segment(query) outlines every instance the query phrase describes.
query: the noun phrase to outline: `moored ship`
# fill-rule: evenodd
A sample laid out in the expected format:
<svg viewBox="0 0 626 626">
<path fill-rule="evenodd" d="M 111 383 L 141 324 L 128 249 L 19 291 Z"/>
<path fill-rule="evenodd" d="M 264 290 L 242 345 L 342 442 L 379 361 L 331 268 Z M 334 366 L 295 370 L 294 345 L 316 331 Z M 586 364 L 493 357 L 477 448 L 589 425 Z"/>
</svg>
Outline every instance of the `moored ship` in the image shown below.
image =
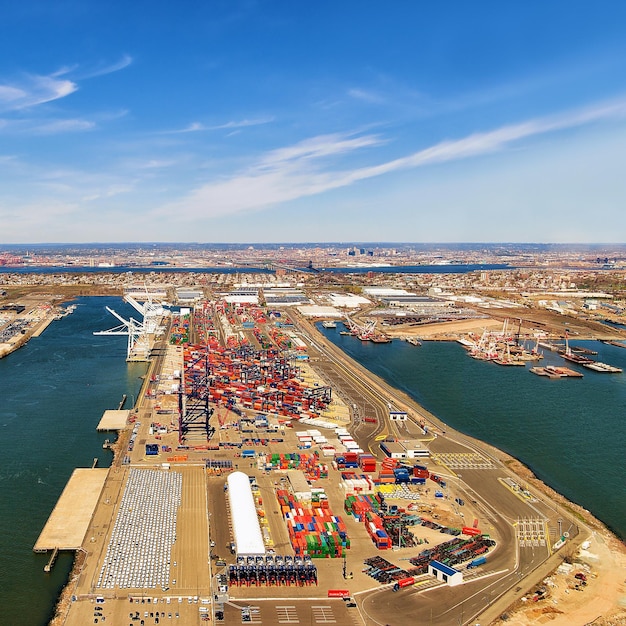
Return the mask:
<svg viewBox="0 0 626 626">
<path fill-rule="evenodd" d="M 560 367 L 549 365 L 542 367 L 533 367 L 529 370 L 534 374 L 541 376 L 545 376 L 552 379 L 569 377 L 578 378 L 582 378 L 583 374 L 581 373 L 566 367 Z"/>
<path fill-rule="evenodd" d="M 582 364 L 585 368 L 601 373 L 622 373 L 623 370 L 620 368 L 612 366 L 608 364 L 596 361 L 590 361 L 592 362 Z"/>
</svg>

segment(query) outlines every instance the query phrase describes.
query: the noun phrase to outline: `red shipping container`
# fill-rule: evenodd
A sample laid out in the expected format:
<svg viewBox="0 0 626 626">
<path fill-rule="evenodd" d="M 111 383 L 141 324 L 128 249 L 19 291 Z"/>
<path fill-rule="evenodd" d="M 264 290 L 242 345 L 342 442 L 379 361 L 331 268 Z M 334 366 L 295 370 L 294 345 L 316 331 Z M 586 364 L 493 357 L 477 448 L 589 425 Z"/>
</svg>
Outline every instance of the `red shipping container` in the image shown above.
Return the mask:
<svg viewBox="0 0 626 626">
<path fill-rule="evenodd" d="M 349 590 L 329 589 L 328 592 L 328 597 L 331 598 L 346 598 L 350 597 L 351 594 L 350 594 Z"/>
</svg>

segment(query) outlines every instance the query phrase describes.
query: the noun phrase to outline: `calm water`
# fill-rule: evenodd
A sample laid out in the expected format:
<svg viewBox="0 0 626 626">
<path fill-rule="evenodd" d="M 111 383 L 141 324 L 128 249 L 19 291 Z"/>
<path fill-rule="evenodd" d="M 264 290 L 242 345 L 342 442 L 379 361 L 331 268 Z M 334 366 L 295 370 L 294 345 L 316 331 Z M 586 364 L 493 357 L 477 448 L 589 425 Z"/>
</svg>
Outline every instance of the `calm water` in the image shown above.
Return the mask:
<svg viewBox="0 0 626 626">
<path fill-rule="evenodd" d="M 81 298 L 74 313 L 59 321 L 54 321 L 40 337 L 31 339 L 27 345 L 0 361 L 0 521 L 0 624 L 34 626 L 48 624 L 58 593 L 65 583 L 73 558 L 73 554 L 61 554 L 51 574 L 42 573 L 48 556 L 33 553 L 32 548 L 69 477 L 76 467 L 91 467 L 94 457 L 98 457 L 100 466 L 109 466 L 112 455 L 101 447 L 107 435 L 96 433 L 95 429 L 105 409 L 116 408 L 125 392 L 130 400 L 139 393 L 146 364 L 126 364 L 126 337 L 94 337 L 91 332 L 113 327 L 118 323 L 104 308 L 107 304 L 126 317 L 134 311 L 118 298 Z"/>
<path fill-rule="evenodd" d="M 555 380 L 539 377 L 520 367 L 504 367 L 471 359 L 459 344 L 426 342 L 419 348 L 398 340 L 388 344 L 374 344 L 338 334 L 342 327 L 336 329 L 319 329 L 330 339 L 361 364 L 402 390 L 455 429 L 492 444 L 523 461 L 543 480 L 569 499 L 582 505 L 613 529 L 622 539 L 626 539 L 626 469 L 624 447 L 626 440 L 626 374 L 600 374 L 581 368 L 585 378 Z M 572 342 L 598 351 L 597 360 L 626 369 L 626 349 L 594 342 Z M 542 364 L 565 364 L 557 354 L 546 351 Z"/>
<path fill-rule="evenodd" d="M 142 267 L 127 266 L 105 267 L 76 266 L 58 267 L 40 266 L 12 267 L 0 266 L 0 274 L 6 273 L 25 274 L 52 274 L 85 273 L 89 274 L 100 273 L 120 274 L 175 273 L 209 273 L 222 274 L 247 273 L 254 274 L 258 273 L 265 274 L 275 273 L 274 270 L 266 269 L 262 267 L 223 267 L 200 267 L 196 268 L 160 266 Z M 370 272 L 390 274 L 394 273 L 407 274 L 440 274 L 444 273 L 459 274 L 468 273 L 476 271 L 514 269 L 514 267 L 507 264 L 446 264 L 442 265 L 417 265 L 405 266 L 339 267 L 321 268 L 324 272 L 338 273 L 361 274 Z"/>
</svg>

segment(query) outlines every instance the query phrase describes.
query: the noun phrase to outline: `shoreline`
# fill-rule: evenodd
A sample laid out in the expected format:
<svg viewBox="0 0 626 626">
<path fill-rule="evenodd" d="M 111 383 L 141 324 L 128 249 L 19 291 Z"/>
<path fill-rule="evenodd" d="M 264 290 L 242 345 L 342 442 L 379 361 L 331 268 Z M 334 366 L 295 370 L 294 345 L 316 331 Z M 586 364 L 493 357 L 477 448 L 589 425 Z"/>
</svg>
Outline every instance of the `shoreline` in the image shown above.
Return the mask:
<svg viewBox="0 0 626 626">
<path fill-rule="evenodd" d="M 465 443 L 469 443 L 478 449 L 499 460 L 509 473 L 552 502 L 557 507 L 581 525 L 578 537 L 556 552 L 523 579 L 523 583 L 518 589 L 524 593 L 540 584 L 547 577 L 553 575 L 561 563 L 571 560 L 583 542 L 597 534 L 601 536 L 604 543 L 610 545 L 617 558 L 626 563 L 626 542 L 603 522 L 581 505 L 570 500 L 535 475 L 532 469 L 514 456 L 488 443 L 450 427 L 441 419 L 423 407 L 405 392 L 394 387 L 353 359 L 325 337 L 313 323 L 298 317 L 298 322 L 303 322 L 315 331 L 317 340 L 323 343 L 326 348 L 350 363 L 351 367 L 363 373 L 377 387 L 395 399 L 401 398 L 398 408 L 405 410 L 410 414 L 415 413 L 423 417 L 440 431 L 439 435 Z M 478 622 L 488 624 L 500 623 L 500 616 L 506 614 L 512 616 L 528 607 L 521 601 L 521 594 L 511 588 L 484 611 L 472 618 Z M 626 605 L 617 594 L 610 614 L 597 616 L 593 623 L 598 626 L 618 626 L 626 625 Z M 532 619 L 527 623 L 534 624 L 536 620 Z M 618 621 L 613 621 L 614 614 Z"/>
<path fill-rule="evenodd" d="M 500 457 L 501 462 L 520 478 L 543 486 L 545 495 L 552 497 L 556 494 L 561 501 L 568 504 L 580 515 L 585 517 L 582 522 L 596 525 L 613 535 L 621 543 L 626 547 L 626 538 L 622 538 L 603 522 L 582 506 L 575 502 L 569 500 L 541 479 L 537 477 L 532 468 L 516 457 L 488 443 L 453 428 L 447 424 L 440 418 L 426 409 L 403 391 L 394 387 L 353 359 L 325 337 L 312 323 L 311 325 L 317 333 L 318 339 L 323 342 L 326 347 L 350 362 L 352 367 L 360 370 L 372 379 L 380 389 L 391 395 L 400 396 L 404 405 L 398 408 L 409 409 L 409 415 L 416 414 L 424 417 L 439 429 L 439 435 L 444 434 L 448 436 L 452 434 L 470 441 L 477 447 L 482 448 L 493 456 Z M 517 463 L 518 471 L 513 470 L 510 466 Z M 588 521 L 585 516 L 590 516 Z M 450 339 L 445 341 L 454 341 Z"/>
</svg>

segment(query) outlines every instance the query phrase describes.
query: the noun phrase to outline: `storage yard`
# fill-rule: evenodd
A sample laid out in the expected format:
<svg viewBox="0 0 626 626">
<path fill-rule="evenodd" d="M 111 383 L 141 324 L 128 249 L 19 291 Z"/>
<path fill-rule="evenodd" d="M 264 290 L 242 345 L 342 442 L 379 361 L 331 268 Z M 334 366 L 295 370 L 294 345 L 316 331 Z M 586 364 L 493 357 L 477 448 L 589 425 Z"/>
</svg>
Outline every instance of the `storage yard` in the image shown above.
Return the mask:
<svg viewBox="0 0 626 626">
<path fill-rule="evenodd" d="M 507 470 L 465 436 L 445 437 L 439 424 L 424 412 L 414 420 L 415 411 L 377 381 L 348 382 L 359 373 L 317 339 L 311 343 L 312 329 L 286 312 L 219 300 L 170 317 L 167 336 L 153 345 L 153 360 L 141 396 L 120 431 L 117 453 L 81 544 L 87 558 L 67 590 L 73 598 L 59 614 L 58 623 L 199 624 L 206 621 L 233 623 L 403 623 L 407 611 L 429 610 L 433 625 L 450 623 L 445 612 L 419 608 L 418 595 L 434 598 L 456 586 L 468 621 L 490 607 L 494 598 L 509 593 L 556 550 L 554 533 L 522 540 L 511 520 L 536 518 L 538 528 L 555 529 L 558 515 L 552 503 L 526 499 L 502 483 Z M 579 527 L 569 519 L 562 543 L 572 543 L 579 536 Z M 372 407 L 370 419 L 357 419 L 356 405 Z M 475 590 L 490 586 L 489 603 Z M 463 479 L 453 468 L 463 462 Z M 341 396 L 331 381 L 340 380 Z M 385 592 L 385 602 L 371 599 Z"/>
</svg>

